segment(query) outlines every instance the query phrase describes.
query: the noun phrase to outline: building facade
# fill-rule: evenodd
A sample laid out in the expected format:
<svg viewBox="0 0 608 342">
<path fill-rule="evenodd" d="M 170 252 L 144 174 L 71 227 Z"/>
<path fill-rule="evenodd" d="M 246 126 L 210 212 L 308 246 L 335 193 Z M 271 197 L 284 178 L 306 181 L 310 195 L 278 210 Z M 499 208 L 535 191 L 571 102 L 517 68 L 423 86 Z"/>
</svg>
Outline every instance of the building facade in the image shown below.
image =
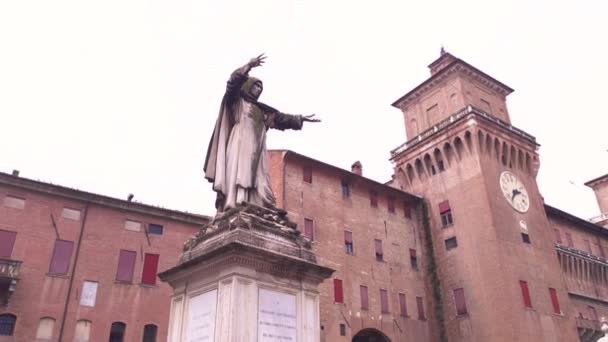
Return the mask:
<svg viewBox="0 0 608 342">
<path fill-rule="evenodd" d="M 0 341 L 165 341 L 167 334 L 171 288 L 157 279 L 156 273 L 176 264 L 184 241 L 195 233 L 210 218 L 89 193 L 0 173 L 0 292 L 4 305 L 0 310 Z"/>
<path fill-rule="evenodd" d="M 311 241 L 319 263 L 337 271 L 320 286 L 321 341 L 385 342 L 390 341 L 595 341 L 600 337 L 599 318 L 608 315 L 608 174 L 586 183 L 595 191 L 602 213 L 588 221 L 544 203 L 535 179 L 540 165 L 536 137 L 512 125 L 506 99 L 513 89 L 448 52 L 429 65 L 431 76 L 392 104 L 403 112 L 406 142 L 389 152 L 395 176 L 384 184 L 364 177 L 361 162 L 357 162 L 348 171 L 288 150 L 269 151 L 271 178 L 277 204 Z M 0 341 L 166 341 L 171 289 L 156 279 L 156 273 L 176 265 L 184 242 L 210 220 L 206 217 L 98 195 L 0 173 L 0 301 Z"/>
</svg>

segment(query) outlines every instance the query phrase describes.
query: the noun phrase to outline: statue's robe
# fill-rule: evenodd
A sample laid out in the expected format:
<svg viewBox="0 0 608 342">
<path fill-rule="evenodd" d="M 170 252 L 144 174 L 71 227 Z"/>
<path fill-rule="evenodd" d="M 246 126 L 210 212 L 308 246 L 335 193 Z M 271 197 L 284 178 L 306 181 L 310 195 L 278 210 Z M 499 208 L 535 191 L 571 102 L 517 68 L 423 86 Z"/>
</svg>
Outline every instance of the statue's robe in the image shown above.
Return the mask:
<svg viewBox="0 0 608 342">
<path fill-rule="evenodd" d="M 267 157 L 266 140 L 266 131 L 270 128 L 300 130 L 303 124 L 303 117 L 299 115 L 292 115 L 281 113 L 275 109 L 258 101 L 256 97 L 252 95 L 251 90 L 254 84 L 262 81 L 248 76 L 245 68 L 241 68 L 233 72 L 227 84 L 227 89 L 222 101 L 219 113 L 208 149 L 204 169 L 206 179 L 213 183 L 213 190 L 217 192 L 216 206 L 218 213 L 243 202 L 247 202 L 266 207 L 275 205 L 275 199 L 271 187 Z"/>
</svg>

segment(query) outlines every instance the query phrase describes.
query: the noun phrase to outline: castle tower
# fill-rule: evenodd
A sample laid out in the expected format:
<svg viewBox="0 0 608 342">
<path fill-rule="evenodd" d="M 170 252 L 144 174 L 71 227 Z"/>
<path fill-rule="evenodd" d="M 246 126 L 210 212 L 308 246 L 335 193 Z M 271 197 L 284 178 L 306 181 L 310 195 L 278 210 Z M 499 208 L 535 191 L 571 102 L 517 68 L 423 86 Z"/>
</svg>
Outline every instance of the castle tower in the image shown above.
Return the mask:
<svg viewBox="0 0 608 342">
<path fill-rule="evenodd" d="M 539 146 L 534 137 L 511 125 L 505 98 L 514 90 L 462 60 L 442 51 L 441 57 L 429 65 L 432 76 L 392 104 L 403 111 L 407 141 L 390 153 L 396 179 L 403 190 L 423 196 L 428 207 L 429 226 L 439 285 L 430 285 L 436 310 L 434 319 L 450 341 L 577 341 L 575 322 L 569 309 L 568 293 L 561 275 L 553 237 L 536 181 L 539 164 L 537 151 Z"/>
</svg>

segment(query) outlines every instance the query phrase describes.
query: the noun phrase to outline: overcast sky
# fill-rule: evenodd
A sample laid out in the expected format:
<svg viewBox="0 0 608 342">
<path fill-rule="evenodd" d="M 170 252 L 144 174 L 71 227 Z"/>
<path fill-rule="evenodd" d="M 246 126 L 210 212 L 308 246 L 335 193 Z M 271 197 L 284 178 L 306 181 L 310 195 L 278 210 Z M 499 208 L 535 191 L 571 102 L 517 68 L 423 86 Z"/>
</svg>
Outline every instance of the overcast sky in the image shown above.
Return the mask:
<svg viewBox="0 0 608 342">
<path fill-rule="evenodd" d="M 290 149 L 346 169 L 356 160 L 362 161 L 365 175 L 381 182 L 390 179 L 389 151 L 406 140 L 402 113 L 389 104 L 429 77 L 427 65 L 438 57 L 442 43 L 448 51 L 515 89 L 507 99 L 513 125 L 537 137 L 542 165 L 537 180 L 547 203 L 585 218 L 600 214 L 593 193 L 582 183 L 608 172 L 607 104 L 608 90 L 607 6 L 605 1 L 344 1 L 238 1 L 163 0 L 77 1 L 0 1 L 0 171 L 21 170 L 21 176 L 126 199 L 133 192 L 137 201 L 196 213 L 213 214 L 214 193 L 203 177 L 202 168 L 206 149 L 229 73 L 253 56 L 265 51 L 268 63 L 251 73 L 265 82 L 261 100 L 287 113 L 318 114 L 324 121 L 320 124 L 306 124 L 303 131 L 269 132 L 268 147 Z"/>
</svg>

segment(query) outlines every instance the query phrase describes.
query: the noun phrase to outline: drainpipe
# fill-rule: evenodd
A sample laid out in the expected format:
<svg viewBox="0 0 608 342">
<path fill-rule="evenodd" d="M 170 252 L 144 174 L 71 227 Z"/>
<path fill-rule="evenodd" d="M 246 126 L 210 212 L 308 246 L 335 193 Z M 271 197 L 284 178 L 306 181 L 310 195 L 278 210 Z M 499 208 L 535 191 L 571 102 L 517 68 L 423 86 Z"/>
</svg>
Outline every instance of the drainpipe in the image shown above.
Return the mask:
<svg viewBox="0 0 608 342">
<path fill-rule="evenodd" d="M 70 277 L 68 290 L 62 317 L 60 329 L 59 333 L 58 342 L 62 342 L 66 319 L 68 309 L 73 286 L 74 278 L 80 250 L 86 221 L 89 207 L 89 202 L 86 202 L 78 239 L 77 247 L 74 259 L 74 265 L 73 265 Z"/>
</svg>

